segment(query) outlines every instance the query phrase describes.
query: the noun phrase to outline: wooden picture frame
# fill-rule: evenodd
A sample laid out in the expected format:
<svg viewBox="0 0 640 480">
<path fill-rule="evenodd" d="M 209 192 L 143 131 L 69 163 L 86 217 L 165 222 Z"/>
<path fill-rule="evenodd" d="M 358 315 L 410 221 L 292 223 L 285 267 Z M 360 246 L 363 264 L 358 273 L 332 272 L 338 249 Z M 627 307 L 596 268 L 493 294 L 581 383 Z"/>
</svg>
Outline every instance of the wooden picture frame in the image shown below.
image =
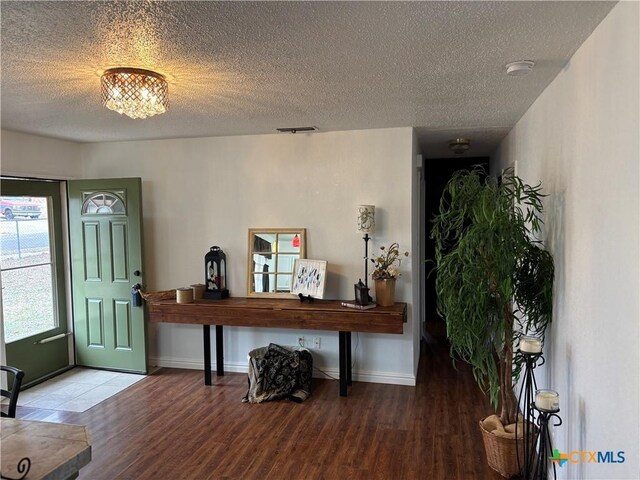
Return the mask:
<svg viewBox="0 0 640 480">
<path fill-rule="evenodd" d="M 291 293 L 295 295 L 301 294 L 305 296 L 311 296 L 312 298 L 323 299 L 324 295 L 326 283 L 326 277 L 327 261 L 321 260 L 297 259 L 294 264 L 291 289 Z"/>
</svg>

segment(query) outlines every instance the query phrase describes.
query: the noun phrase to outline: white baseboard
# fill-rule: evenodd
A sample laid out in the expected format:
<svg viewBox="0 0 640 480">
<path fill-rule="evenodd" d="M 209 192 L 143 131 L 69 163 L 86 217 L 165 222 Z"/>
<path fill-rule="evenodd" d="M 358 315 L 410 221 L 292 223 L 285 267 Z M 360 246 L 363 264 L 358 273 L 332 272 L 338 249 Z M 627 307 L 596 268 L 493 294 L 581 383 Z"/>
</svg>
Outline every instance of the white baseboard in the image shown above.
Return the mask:
<svg viewBox="0 0 640 480">
<path fill-rule="evenodd" d="M 354 381 L 374 383 L 400 385 L 415 386 L 416 382 L 415 376 L 411 374 L 404 374 L 393 372 L 382 372 L 368 371 L 352 370 L 352 378 Z M 339 369 L 326 367 L 317 367 L 317 369 L 322 371 L 323 373 L 314 372 L 314 377 L 321 378 L 328 378 L 324 373 L 335 379 L 339 379 Z"/>
<path fill-rule="evenodd" d="M 412 386 L 416 386 L 416 377 L 412 374 L 405 374 L 394 372 L 382 372 L 353 370 L 352 375 L 353 380 L 363 382 Z M 149 357 L 149 365 L 154 365 L 160 367 L 185 369 L 202 370 L 204 366 L 203 362 L 186 359 L 163 357 Z M 318 367 L 314 366 L 314 377 L 319 378 L 339 378 L 339 369 L 331 367 Z M 248 363 L 227 363 L 224 364 L 225 372 L 248 373 Z M 212 362 L 212 371 L 216 368 L 214 360 Z"/>
<path fill-rule="evenodd" d="M 201 361 L 195 361 L 191 359 L 185 359 L 166 357 L 149 357 L 148 361 L 150 365 L 155 365 L 160 367 L 184 369 L 203 370 L 205 364 Z M 248 364 L 225 363 L 224 365 L 225 371 L 240 373 L 248 373 Z M 216 365 L 215 361 L 212 361 L 212 370 L 216 370 Z"/>
</svg>

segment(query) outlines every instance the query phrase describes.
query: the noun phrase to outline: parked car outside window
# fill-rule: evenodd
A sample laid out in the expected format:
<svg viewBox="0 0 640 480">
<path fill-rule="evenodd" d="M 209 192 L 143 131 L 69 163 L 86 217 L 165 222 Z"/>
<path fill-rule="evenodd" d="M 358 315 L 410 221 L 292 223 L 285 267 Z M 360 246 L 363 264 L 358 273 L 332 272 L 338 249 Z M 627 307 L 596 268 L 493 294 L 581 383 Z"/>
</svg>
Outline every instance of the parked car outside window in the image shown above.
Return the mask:
<svg viewBox="0 0 640 480">
<path fill-rule="evenodd" d="M 16 197 L 4 196 L 0 198 L 0 213 L 5 219 L 10 220 L 16 217 L 26 217 L 36 219 L 40 217 L 41 213 L 41 208 L 39 204 L 23 197 Z"/>
</svg>

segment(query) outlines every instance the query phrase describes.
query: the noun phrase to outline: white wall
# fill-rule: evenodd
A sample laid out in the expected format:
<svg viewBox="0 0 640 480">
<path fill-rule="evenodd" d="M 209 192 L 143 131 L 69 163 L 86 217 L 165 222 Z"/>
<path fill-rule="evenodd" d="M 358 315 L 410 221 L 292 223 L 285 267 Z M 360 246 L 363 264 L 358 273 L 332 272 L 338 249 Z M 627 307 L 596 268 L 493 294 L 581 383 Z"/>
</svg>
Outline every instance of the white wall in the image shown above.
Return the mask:
<svg viewBox="0 0 640 480">
<path fill-rule="evenodd" d="M 424 222 L 425 215 L 424 208 L 425 204 L 423 195 L 424 183 L 422 165 L 422 157 L 416 132 L 414 129 L 412 141 L 412 182 L 411 190 L 412 230 L 411 261 L 411 268 L 413 273 L 412 290 L 413 322 L 414 338 L 413 336 L 414 373 L 417 377 L 420 354 L 420 343 L 422 335 L 422 324 L 424 305 L 423 301 L 424 283 L 424 261 L 423 248 L 425 235 Z"/>
<path fill-rule="evenodd" d="M 78 143 L 60 140 L 28 134 L 2 130 L 0 134 L 1 155 L 0 162 L 0 171 L 2 175 L 26 176 L 34 178 L 61 179 L 69 179 L 78 177 L 80 172 L 80 152 Z"/>
<path fill-rule="evenodd" d="M 546 192 L 545 239 L 555 258 L 556 273 L 554 322 L 548 335 L 545 352 L 548 359 L 546 375 L 539 376 L 538 387 L 547 386 L 560 392 L 563 425 L 555 430 L 555 447 L 565 453 L 576 450 L 624 451 L 626 460 L 618 464 L 597 463 L 569 464 L 558 470 L 560 478 L 591 479 L 640 479 L 639 454 L 640 365 L 639 348 L 639 155 L 639 3 L 620 2 L 580 48 L 562 71 L 530 108 L 501 144 L 495 155 L 495 170 L 517 161 L 518 174 L 531 184 L 542 180 Z"/>
<path fill-rule="evenodd" d="M 211 245 L 219 245 L 227 255 L 231 296 L 244 296 L 246 292 L 247 258 L 247 229 L 254 227 L 307 227 L 307 258 L 328 260 L 327 298 L 354 298 L 353 285 L 363 274 L 363 240 L 356 230 L 356 205 L 375 204 L 377 229 L 369 249 L 397 241 L 403 249 L 412 246 L 412 192 L 413 132 L 411 128 L 305 134 L 246 136 L 87 144 L 81 146 L 85 178 L 140 176 L 143 182 L 146 283 L 149 290 L 169 289 L 203 281 L 204 256 Z M 409 303 L 409 319 L 403 335 L 383 335 L 361 334 L 353 339 L 355 354 L 354 379 L 406 384 L 415 384 L 412 295 L 411 265 L 407 261 L 397 288 L 397 300 Z M 246 368 L 248 350 L 273 342 L 294 345 L 298 334 L 322 336 L 321 348 L 316 359 L 317 365 L 337 375 L 338 365 L 337 333 L 288 330 L 227 328 L 225 336 L 225 363 L 227 369 L 241 371 Z M 158 365 L 199 368 L 202 364 L 201 326 L 159 325 L 152 337 L 153 356 Z"/>
</svg>

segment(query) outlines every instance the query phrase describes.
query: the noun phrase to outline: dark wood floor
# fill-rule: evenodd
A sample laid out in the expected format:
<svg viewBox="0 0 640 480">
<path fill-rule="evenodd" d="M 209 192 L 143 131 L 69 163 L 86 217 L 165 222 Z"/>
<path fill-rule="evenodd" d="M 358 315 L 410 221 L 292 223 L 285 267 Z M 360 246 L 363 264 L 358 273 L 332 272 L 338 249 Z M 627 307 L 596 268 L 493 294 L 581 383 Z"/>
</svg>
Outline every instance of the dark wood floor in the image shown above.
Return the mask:
<svg viewBox="0 0 640 480">
<path fill-rule="evenodd" d="M 162 369 L 119 394 L 83 413 L 61 412 L 23 407 L 18 408 L 17 418 L 88 425 L 92 439 L 92 462 L 81 470 L 80 479 L 294 479 L 501 479 L 486 464 L 478 420 L 492 411 L 476 385 L 468 368 L 463 365 L 453 368 L 445 345 L 430 340 L 425 346 L 420 365 L 418 386 L 410 387 L 354 382 L 347 398 L 339 397 L 337 381 L 315 379 L 313 395 L 301 405 L 285 401 L 251 405 L 240 401 L 246 390 L 246 375 L 232 374 L 214 379 L 214 387 L 204 387 L 201 372 L 192 370 Z"/>
</svg>

